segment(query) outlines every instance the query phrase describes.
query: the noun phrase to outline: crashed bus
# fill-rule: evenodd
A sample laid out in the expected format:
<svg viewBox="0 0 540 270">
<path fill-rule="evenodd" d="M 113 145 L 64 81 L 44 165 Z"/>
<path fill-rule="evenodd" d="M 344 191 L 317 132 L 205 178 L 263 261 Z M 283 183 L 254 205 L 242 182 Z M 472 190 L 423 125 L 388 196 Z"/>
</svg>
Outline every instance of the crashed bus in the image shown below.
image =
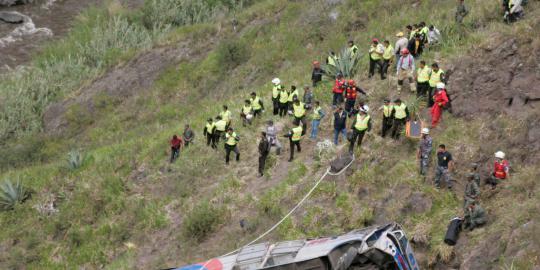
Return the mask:
<svg viewBox="0 0 540 270">
<path fill-rule="evenodd" d="M 373 270 L 380 269 L 419 270 L 418 266 L 411 246 L 401 226 L 395 222 L 380 226 L 376 226 L 355 230 L 339 236 L 315 239 L 286 241 L 272 244 L 267 242 L 244 247 L 234 254 L 229 256 L 215 258 L 205 262 L 172 269 L 179 270 L 256 270 L 260 269 L 283 270 Z"/>
</svg>

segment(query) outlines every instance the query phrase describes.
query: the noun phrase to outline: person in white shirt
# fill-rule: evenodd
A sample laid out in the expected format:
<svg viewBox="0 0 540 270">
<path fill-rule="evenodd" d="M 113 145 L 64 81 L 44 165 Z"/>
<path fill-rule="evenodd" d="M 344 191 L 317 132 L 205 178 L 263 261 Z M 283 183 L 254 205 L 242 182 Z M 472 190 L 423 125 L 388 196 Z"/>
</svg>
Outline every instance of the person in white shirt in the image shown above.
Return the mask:
<svg viewBox="0 0 540 270">
<path fill-rule="evenodd" d="M 441 34 L 439 30 L 432 25 L 430 25 L 428 33 L 428 43 L 431 47 L 432 46 L 441 42 Z"/>
</svg>

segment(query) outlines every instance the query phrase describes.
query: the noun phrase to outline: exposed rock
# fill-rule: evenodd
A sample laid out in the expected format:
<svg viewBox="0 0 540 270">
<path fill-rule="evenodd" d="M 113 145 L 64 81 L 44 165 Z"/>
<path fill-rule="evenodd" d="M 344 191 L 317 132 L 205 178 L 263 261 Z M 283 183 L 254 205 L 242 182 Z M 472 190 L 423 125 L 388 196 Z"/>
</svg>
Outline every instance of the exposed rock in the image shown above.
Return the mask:
<svg viewBox="0 0 540 270">
<path fill-rule="evenodd" d="M 10 11 L 0 11 L 0 21 L 3 21 L 7 23 L 12 23 L 16 24 L 23 23 L 26 17 L 26 16 L 18 12 Z"/>
<path fill-rule="evenodd" d="M 494 265 L 500 257 L 500 256 L 504 251 L 503 241 L 500 241 L 500 235 L 493 235 L 483 241 L 473 250 L 469 253 L 464 255 L 463 261 L 461 265 L 461 269 L 467 269 L 484 270 L 493 269 Z M 462 237 L 466 237 L 464 234 Z"/>
<path fill-rule="evenodd" d="M 432 206 L 432 202 L 431 198 L 427 197 L 424 193 L 420 192 L 414 192 L 408 199 L 408 201 L 403 210 L 407 213 L 413 213 L 418 214 L 423 213 L 430 210 Z"/>
</svg>

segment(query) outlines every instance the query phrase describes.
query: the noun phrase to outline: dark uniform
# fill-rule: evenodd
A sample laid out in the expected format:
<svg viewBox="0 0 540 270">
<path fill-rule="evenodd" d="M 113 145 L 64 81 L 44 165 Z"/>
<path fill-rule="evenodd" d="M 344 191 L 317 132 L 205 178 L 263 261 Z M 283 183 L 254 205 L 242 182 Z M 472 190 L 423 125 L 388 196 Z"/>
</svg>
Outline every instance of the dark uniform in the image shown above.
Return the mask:
<svg viewBox="0 0 540 270">
<path fill-rule="evenodd" d="M 433 140 L 431 136 L 427 135 L 426 135 L 421 138 L 419 145 L 420 173 L 422 175 L 426 175 L 430 160 L 432 150 L 432 146 Z"/>
<path fill-rule="evenodd" d="M 465 210 L 464 221 L 463 225 L 464 229 L 468 230 L 472 230 L 486 223 L 487 222 L 486 215 L 484 210 L 479 204 L 475 203 L 473 203 Z"/>
<path fill-rule="evenodd" d="M 466 209 L 469 205 L 477 200 L 480 194 L 480 189 L 474 178 L 475 174 L 471 172 L 468 176 L 468 181 L 465 187 L 464 196 L 464 208 Z"/>
<path fill-rule="evenodd" d="M 451 189 L 452 187 L 452 181 L 448 167 L 450 162 L 452 161 L 452 155 L 447 151 L 443 151 L 445 152 L 441 152 L 437 153 L 438 164 L 437 165 L 435 176 L 435 184 L 437 188 L 440 188 L 440 182 L 441 178 L 445 178 L 444 179 L 448 188 Z"/>
<path fill-rule="evenodd" d="M 258 172 L 261 177 L 264 173 L 265 164 L 271 147 L 269 142 L 266 137 L 266 133 L 265 136 L 261 137 L 261 140 L 258 146 L 259 156 L 259 161 Z"/>
</svg>

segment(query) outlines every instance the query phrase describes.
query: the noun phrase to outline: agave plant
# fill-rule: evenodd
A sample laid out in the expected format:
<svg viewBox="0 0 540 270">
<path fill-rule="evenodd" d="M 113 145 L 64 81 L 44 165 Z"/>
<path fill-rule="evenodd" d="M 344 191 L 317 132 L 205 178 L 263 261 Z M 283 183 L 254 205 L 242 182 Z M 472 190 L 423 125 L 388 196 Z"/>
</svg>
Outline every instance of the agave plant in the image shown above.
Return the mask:
<svg viewBox="0 0 540 270">
<path fill-rule="evenodd" d="M 69 168 L 72 170 L 78 169 L 78 168 L 82 166 L 83 160 L 83 155 L 77 150 L 73 150 L 68 153 L 68 160 L 67 158 Z"/>
<path fill-rule="evenodd" d="M 332 77 L 336 77 L 337 74 L 340 73 L 346 78 L 352 78 L 357 73 L 359 65 L 360 60 L 362 56 L 358 51 L 354 56 L 348 48 L 341 49 L 341 53 L 337 55 L 335 60 L 336 64 L 335 66 L 326 64 L 322 66 L 328 76 Z"/>
<path fill-rule="evenodd" d="M 426 107 L 427 103 L 425 99 L 426 98 L 421 97 L 411 96 L 406 102 L 411 118 L 411 119 L 415 119 L 418 115 L 421 109 L 425 107 Z"/>
<path fill-rule="evenodd" d="M 29 196 L 29 192 L 23 186 L 19 180 L 14 185 L 10 180 L 5 180 L 0 186 L 0 210 L 10 210 L 14 208 L 16 204 L 24 202 Z"/>
</svg>

